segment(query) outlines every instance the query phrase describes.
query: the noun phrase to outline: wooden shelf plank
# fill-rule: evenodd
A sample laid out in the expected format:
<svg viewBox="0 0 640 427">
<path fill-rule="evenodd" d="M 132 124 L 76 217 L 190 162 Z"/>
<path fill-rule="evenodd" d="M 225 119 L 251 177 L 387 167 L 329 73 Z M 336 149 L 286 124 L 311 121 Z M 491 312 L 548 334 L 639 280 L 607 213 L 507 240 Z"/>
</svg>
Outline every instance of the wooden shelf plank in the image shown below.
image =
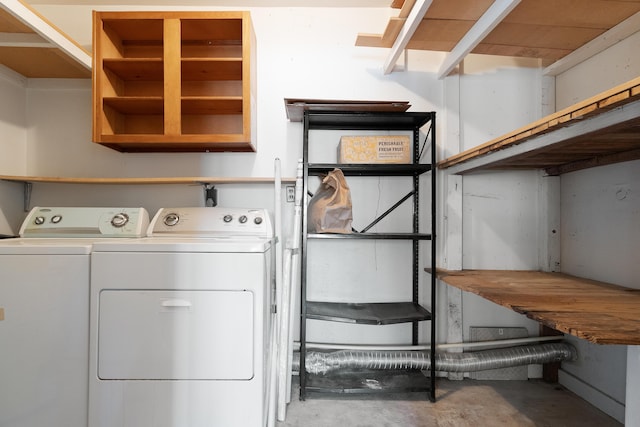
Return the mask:
<svg viewBox="0 0 640 427">
<path fill-rule="evenodd" d="M 162 58 L 119 58 L 115 59 L 109 58 L 103 60 L 104 68 L 113 72 L 125 81 L 163 81 L 163 62 Z"/>
<path fill-rule="evenodd" d="M 450 271 L 437 270 L 438 278 L 449 285 L 480 296 L 495 303 L 511 309 L 553 329 L 599 344 L 640 345 L 640 289 L 633 289 L 559 273 L 531 271 L 474 270 Z"/>
<path fill-rule="evenodd" d="M 242 58 L 219 58 L 215 59 L 207 58 L 191 58 L 187 59 L 182 59 L 182 81 L 195 81 L 238 80 L 242 80 Z"/>
<path fill-rule="evenodd" d="M 243 100 L 241 96 L 216 97 L 206 96 L 191 96 L 189 97 L 182 97 L 182 114 L 242 114 L 243 108 Z"/>
<path fill-rule="evenodd" d="M 601 93 L 488 142 L 450 157 L 438 163 L 438 167 L 459 174 L 488 169 L 545 169 L 548 174 L 554 175 L 597 165 L 637 159 L 640 140 L 638 129 L 640 125 L 640 77 Z"/>
<path fill-rule="evenodd" d="M 274 182 L 274 177 L 152 177 L 130 178 L 117 178 L 77 177 L 56 177 L 34 176 L 20 176 L 0 175 L 0 180 L 19 182 L 42 183 L 75 184 L 91 184 L 114 185 L 148 185 L 171 184 L 259 184 L 270 184 Z M 295 177 L 284 177 L 280 179 L 284 183 L 295 183 Z"/>
<path fill-rule="evenodd" d="M 103 99 L 104 105 L 114 108 L 117 111 L 121 113 L 132 114 L 163 114 L 163 97 L 159 96 L 126 96 L 124 97 L 104 97 Z"/>
</svg>

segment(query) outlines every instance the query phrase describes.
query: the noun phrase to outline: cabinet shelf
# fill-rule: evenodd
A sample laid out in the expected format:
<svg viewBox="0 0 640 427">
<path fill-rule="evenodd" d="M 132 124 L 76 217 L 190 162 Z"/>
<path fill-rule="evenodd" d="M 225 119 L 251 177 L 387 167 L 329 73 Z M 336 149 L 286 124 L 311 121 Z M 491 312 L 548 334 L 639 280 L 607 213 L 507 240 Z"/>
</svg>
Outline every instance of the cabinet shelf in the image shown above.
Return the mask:
<svg viewBox="0 0 640 427">
<path fill-rule="evenodd" d="M 312 319 L 351 323 L 375 325 L 382 325 L 402 323 L 431 320 L 432 317 L 430 312 L 418 304 L 412 302 L 380 303 L 349 303 L 319 302 L 307 301 L 307 308 L 306 315 L 308 319 Z"/>
<path fill-rule="evenodd" d="M 242 80 L 242 58 L 219 58 L 215 59 L 205 58 L 191 58 L 187 59 L 182 59 L 182 80 L 198 81 L 202 80 L 206 81 L 225 80 Z"/>
<path fill-rule="evenodd" d="M 307 236 L 308 239 L 359 239 L 382 240 L 431 240 L 431 234 L 417 233 L 371 233 L 368 232 L 364 233 L 309 233 Z"/>
<path fill-rule="evenodd" d="M 238 96 L 239 97 L 201 97 L 182 97 L 182 114 L 242 114 L 243 103 L 242 97 Z"/>
<path fill-rule="evenodd" d="M 432 168 L 430 164 L 350 164 L 328 163 L 309 163 L 308 168 L 308 174 L 314 176 L 325 174 L 336 168 L 341 169 L 345 176 L 409 176 L 422 174 L 431 170 Z"/>
<path fill-rule="evenodd" d="M 103 68 L 114 73 L 117 77 L 127 81 L 163 81 L 163 68 L 164 64 L 162 58 L 130 58 L 108 59 L 103 59 Z"/>
<path fill-rule="evenodd" d="M 182 97 L 182 114 L 242 114 L 242 97 Z M 124 97 L 107 97 L 103 98 L 104 105 L 112 108 L 116 111 L 120 113 L 133 115 L 138 114 L 151 115 L 156 114 L 161 115 L 164 107 L 164 101 L 162 97 L 146 96 L 128 96 Z"/>
<path fill-rule="evenodd" d="M 107 97 L 103 98 L 104 105 L 112 108 L 120 113 L 127 114 L 162 114 L 163 110 L 163 98 L 159 97 L 143 96 L 145 97 L 131 96 L 125 97 Z"/>
</svg>

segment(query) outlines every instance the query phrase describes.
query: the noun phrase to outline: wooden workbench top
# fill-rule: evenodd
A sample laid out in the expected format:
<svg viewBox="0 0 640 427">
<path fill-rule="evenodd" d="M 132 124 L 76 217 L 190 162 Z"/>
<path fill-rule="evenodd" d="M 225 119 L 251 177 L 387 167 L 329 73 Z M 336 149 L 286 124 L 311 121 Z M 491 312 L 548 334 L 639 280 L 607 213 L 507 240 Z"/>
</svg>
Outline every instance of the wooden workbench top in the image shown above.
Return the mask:
<svg viewBox="0 0 640 427">
<path fill-rule="evenodd" d="M 437 270 L 438 278 L 448 284 L 464 291 L 471 292 L 498 304 L 511 309 L 556 330 L 599 344 L 640 345 L 640 289 L 632 289 L 563 274 L 534 271 L 472 270 L 453 271 Z"/>
</svg>

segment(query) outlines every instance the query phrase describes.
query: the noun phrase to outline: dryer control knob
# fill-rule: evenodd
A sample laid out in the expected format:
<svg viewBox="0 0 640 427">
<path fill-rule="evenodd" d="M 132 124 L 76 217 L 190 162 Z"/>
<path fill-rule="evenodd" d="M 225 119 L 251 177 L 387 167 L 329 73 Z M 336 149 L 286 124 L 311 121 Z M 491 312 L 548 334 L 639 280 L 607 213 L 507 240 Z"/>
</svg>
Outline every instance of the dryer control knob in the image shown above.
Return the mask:
<svg viewBox="0 0 640 427">
<path fill-rule="evenodd" d="M 56 224 L 57 224 L 62 220 L 62 216 L 60 215 L 54 215 L 51 219 L 51 223 Z"/>
<path fill-rule="evenodd" d="M 111 225 L 117 228 L 121 228 L 127 224 L 129 220 L 129 216 L 125 213 L 119 213 L 115 215 L 114 215 L 112 219 L 111 220 Z"/>
<path fill-rule="evenodd" d="M 170 226 L 174 226 L 179 222 L 180 218 L 178 214 L 174 213 L 169 213 L 164 217 L 163 221 L 165 225 Z"/>
<path fill-rule="evenodd" d="M 248 219 L 246 215 L 241 215 L 239 218 L 239 222 L 242 224 L 246 223 Z"/>
<path fill-rule="evenodd" d="M 44 223 L 45 222 L 45 218 L 41 216 L 37 216 L 36 218 L 35 216 L 34 223 L 36 225 L 40 225 Z"/>
<path fill-rule="evenodd" d="M 255 217 L 254 219 L 254 223 L 258 225 L 262 223 L 263 221 L 262 217 Z"/>
<path fill-rule="evenodd" d="M 224 215 L 223 220 L 226 224 L 227 223 L 231 222 L 233 218 L 232 215 L 228 214 L 226 215 Z"/>
</svg>

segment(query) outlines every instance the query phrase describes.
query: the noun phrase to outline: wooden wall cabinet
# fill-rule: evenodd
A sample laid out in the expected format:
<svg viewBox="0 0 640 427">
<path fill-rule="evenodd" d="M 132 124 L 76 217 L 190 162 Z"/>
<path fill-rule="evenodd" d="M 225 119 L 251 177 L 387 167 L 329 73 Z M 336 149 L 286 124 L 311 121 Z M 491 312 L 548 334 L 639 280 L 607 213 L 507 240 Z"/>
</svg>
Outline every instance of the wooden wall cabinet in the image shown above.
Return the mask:
<svg viewBox="0 0 640 427">
<path fill-rule="evenodd" d="M 93 12 L 93 141 L 120 151 L 141 152 L 256 151 L 256 42 L 249 12 Z"/>
</svg>

